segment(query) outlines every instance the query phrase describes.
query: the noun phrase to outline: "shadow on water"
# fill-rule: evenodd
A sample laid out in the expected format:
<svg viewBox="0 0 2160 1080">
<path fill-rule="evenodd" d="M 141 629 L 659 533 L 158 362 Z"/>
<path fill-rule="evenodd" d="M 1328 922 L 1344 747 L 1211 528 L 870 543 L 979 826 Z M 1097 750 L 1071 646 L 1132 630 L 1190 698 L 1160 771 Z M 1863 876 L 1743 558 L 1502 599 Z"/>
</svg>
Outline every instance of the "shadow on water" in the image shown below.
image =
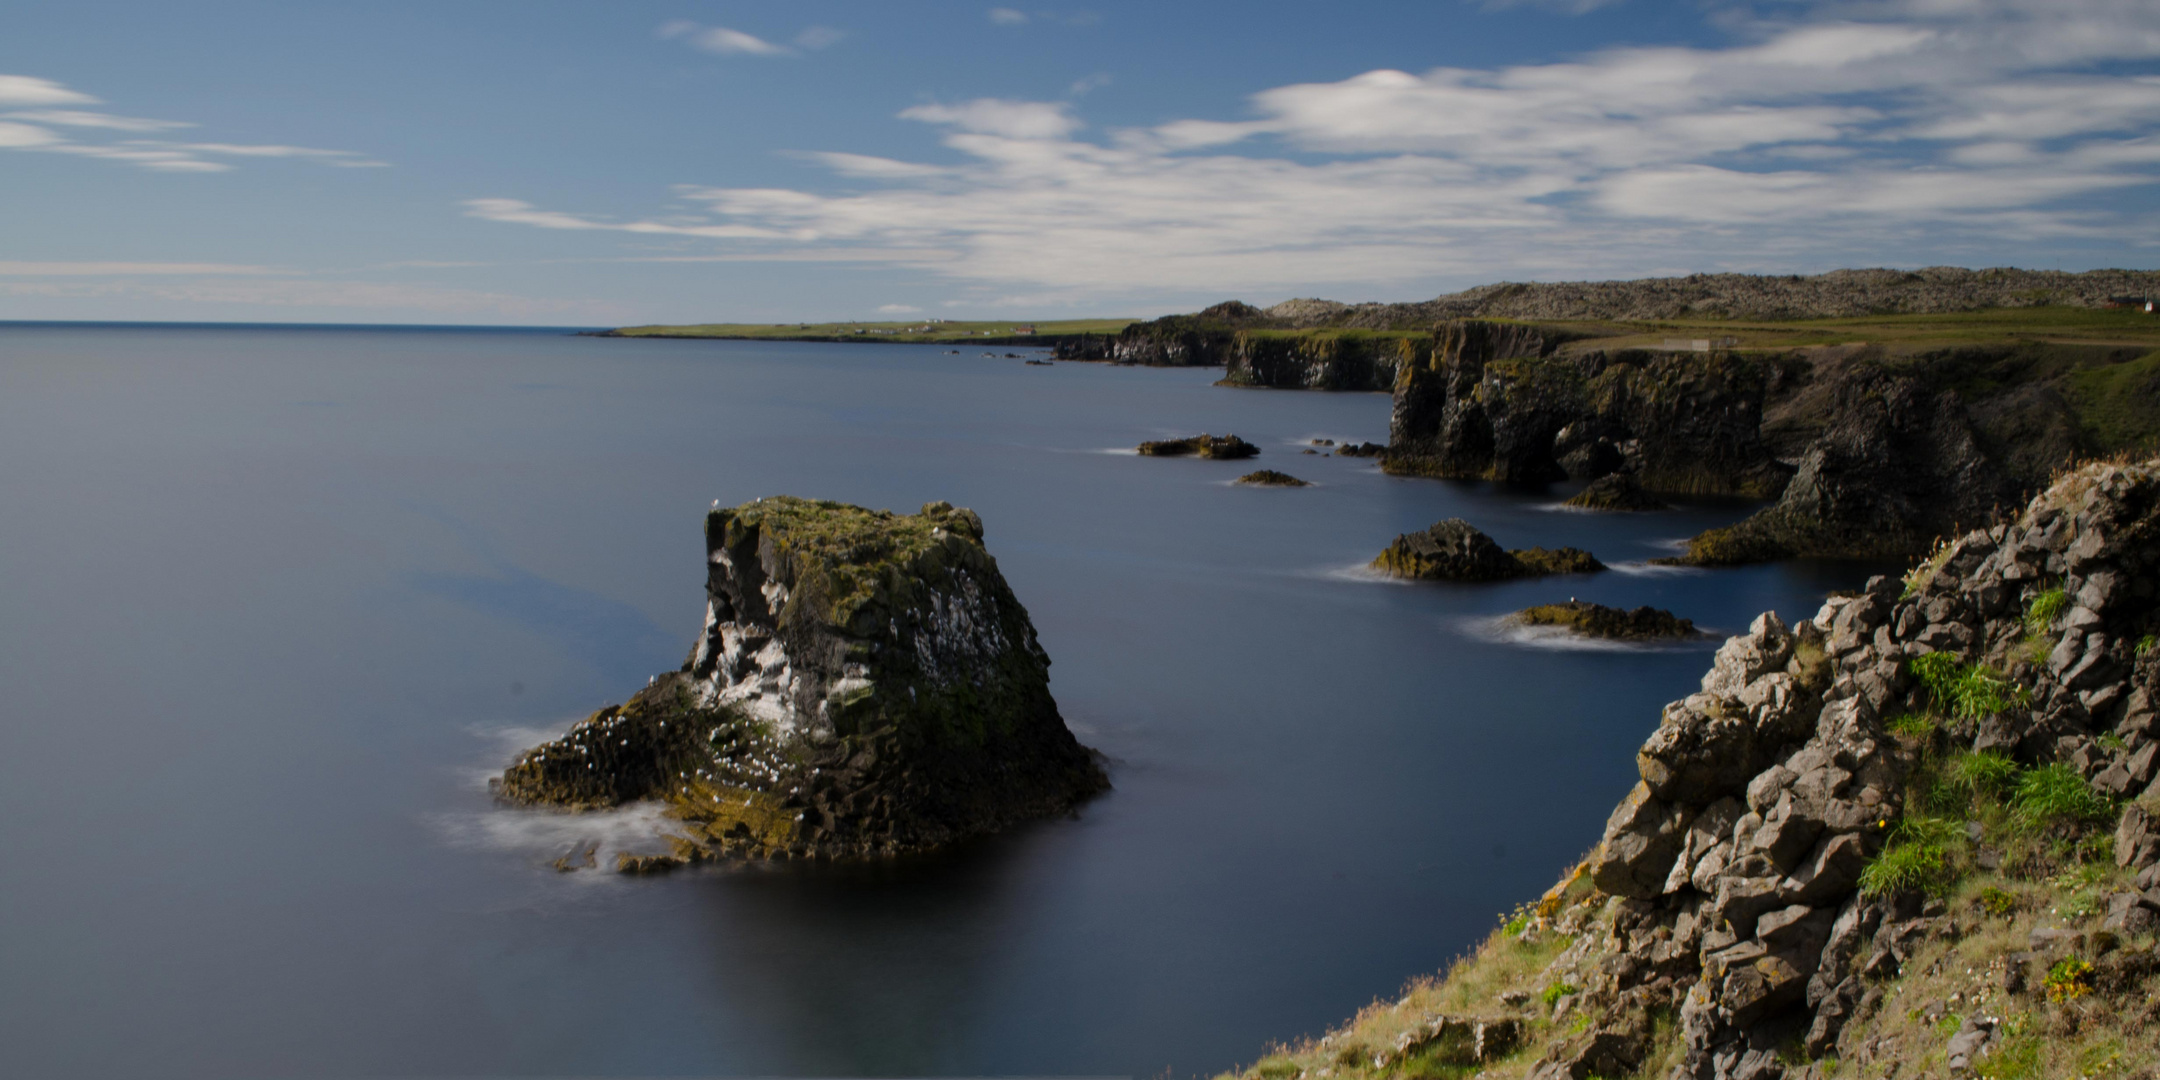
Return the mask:
<svg viewBox="0 0 2160 1080">
<path fill-rule="evenodd" d="M 410 509 L 446 527 L 470 556 L 488 566 L 492 573 L 474 574 L 423 571 L 407 574 L 406 581 L 413 589 L 514 623 L 561 644 L 568 653 L 588 661 L 609 684 L 628 688 L 640 685 L 652 674 L 650 657 L 678 647 L 680 635 L 665 632 L 637 607 L 604 595 L 568 586 L 533 573 L 502 556 L 479 529 L 440 510 L 408 505 Z"/>
<path fill-rule="evenodd" d="M 1052 824 L 967 844 L 955 850 L 864 864 L 800 863 L 719 871 L 697 885 L 712 925 L 729 927 L 707 944 L 718 987 L 749 1026 L 766 1034 L 792 1069 L 833 1075 L 900 1076 L 950 1071 L 967 1063 L 954 1050 L 982 1042 L 994 970 L 1014 946 L 1029 843 Z"/>
</svg>

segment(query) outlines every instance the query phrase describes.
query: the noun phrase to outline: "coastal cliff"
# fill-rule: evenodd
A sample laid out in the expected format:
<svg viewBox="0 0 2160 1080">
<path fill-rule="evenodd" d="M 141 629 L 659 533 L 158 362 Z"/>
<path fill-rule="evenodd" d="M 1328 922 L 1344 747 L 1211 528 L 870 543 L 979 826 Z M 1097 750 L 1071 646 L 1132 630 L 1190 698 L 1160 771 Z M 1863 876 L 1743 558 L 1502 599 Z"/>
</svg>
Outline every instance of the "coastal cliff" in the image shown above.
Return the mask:
<svg viewBox="0 0 2160 1080">
<path fill-rule="evenodd" d="M 1400 368 L 1394 387 L 1386 471 L 1397 474 L 1537 484 L 1567 479 L 1587 481 L 1626 471 L 1645 489 L 1664 493 L 1775 496 L 1787 476 L 1761 435 L 1763 402 L 1779 370 L 1774 364 L 1727 354 L 1654 354 L 1637 351 L 1560 356 L 1556 337 L 1533 325 L 1470 320 L 1446 324 L 1433 335 L 1431 348 L 1413 353 Z"/>
<path fill-rule="evenodd" d="M 1271 1053 L 1242 1075 L 1253 1078 L 1654 1076 L 1680 1080 L 1823 1080 L 1835 1076 L 2137 1076 L 2160 1056 L 2152 991 L 2160 986 L 2160 712 L 2160 458 L 2136 464 L 2093 464 L 2064 475 L 2008 520 L 1957 536 L 1900 579 L 1879 577 L 1791 625 L 1770 612 L 1721 646 L 1698 691 L 1670 704 L 1636 756 L 1639 781 L 1611 815 L 1597 848 L 1539 900 L 1522 906 L 1472 955 L 1322 1038 Z"/>
<path fill-rule="evenodd" d="M 846 857 L 926 849 L 1067 810 L 1108 786 L 1100 765 L 1066 728 L 1048 691 L 1048 661 L 1027 615 L 982 544 L 982 521 L 973 512 L 934 502 L 912 516 L 781 496 L 712 511 L 706 522 L 708 608 L 703 631 L 682 669 L 659 676 L 623 705 L 602 709 L 562 738 L 521 755 L 492 786 L 509 803 L 591 809 L 648 799 L 665 801 L 686 830 L 672 861 L 714 857 Z"/>
</svg>

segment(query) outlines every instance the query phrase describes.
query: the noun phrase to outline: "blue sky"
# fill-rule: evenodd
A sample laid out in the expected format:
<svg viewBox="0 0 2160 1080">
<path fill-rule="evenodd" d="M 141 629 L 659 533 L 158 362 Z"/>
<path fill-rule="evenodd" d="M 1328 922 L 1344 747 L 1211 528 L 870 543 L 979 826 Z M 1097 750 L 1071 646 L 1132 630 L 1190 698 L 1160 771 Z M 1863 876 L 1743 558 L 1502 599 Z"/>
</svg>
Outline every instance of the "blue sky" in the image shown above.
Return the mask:
<svg viewBox="0 0 2160 1080">
<path fill-rule="evenodd" d="M 2160 5 L 2147 0 L 1870 0 L 1866 2 L 1569 0 L 1282 3 L 1097 3 L 1053 8 L 950 3 L 128 2 L 13 3 L 0 20 L 0 318 L 551 324 L 901 317 L 1148 315 L 1237 298 L 1419 299 L 1490 281 L 1628 277 L 1701 271 L 1814 272 L 1845 266 L 2008 265 L 2069 269 L 2160 266 Z"/>
</svg>

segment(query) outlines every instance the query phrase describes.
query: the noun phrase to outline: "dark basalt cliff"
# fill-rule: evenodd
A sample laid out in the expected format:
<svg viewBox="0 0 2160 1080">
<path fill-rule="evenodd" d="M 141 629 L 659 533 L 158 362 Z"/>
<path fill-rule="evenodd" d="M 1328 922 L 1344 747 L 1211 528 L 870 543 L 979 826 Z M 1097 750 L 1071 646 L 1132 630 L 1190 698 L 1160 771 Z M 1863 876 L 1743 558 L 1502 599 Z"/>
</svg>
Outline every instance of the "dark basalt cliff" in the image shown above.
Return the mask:
<svg viewBox="0 0 2160 1080">
<path fill-rule="evenodd" d="M 523 754 L 493 786 L 506 802 L 585 809 L 647 799 L 665 800 L 688 832 L 673 861 L 717 855 L 842 857 L 926 849 L 1067 810 L 1108 785 L 1093 755 L 1072 737 L 1049 694 L 1046 657 L 1029 619 L 982 544 L 982 522 L 973 512 L 934 502 L 914 516 L 779 496 L 712 512 L 706 522 L 708 615 L 684 668 L 658 677 L 622 706 L 603 709 L 558 740 Z"/>
<path fill-rule="evenodd" d="M 1261 1060 L 1248 1077 L 1502 1075 L 1547 1080 L 1628 1074 L 1684 1080 L 1819 1080 L 1839 1076 L 2092 1076 L 2160 1058 L 2151 992 L 2160 985 L 2160 647 L 2160 458 L 2135 465 L 2092 465 L 2066 475 L 2007 522 L 1960 535 L 1900 580 L 1880 577 L 1790 626 L 1770 612 L 1721 647 L 1698 692 L 1670 704 L 1636 756 L 1640 781 L 1611 815 L 1596 851 L 1447 976 L 1366 1011 L 1341 1031 Z M 1511 1037 L 1487 1048 L 1459 1036 L 1490 1025 Z"/>
<path fill-rule="evenodd" d="M 1098 361 L 1155 366 L 1223 366 L 1228 360 L 1231 344 L 1242 329 L 1281 325 L 1257 309 L 1237 301 L 1227 301 L 1191 315 L 1175 315 L 1129 325 L 1114 335 L 1080 334 L 1059 341 L 1053 350 L 1056 359 Z"/>
<path fill-rule="evenodd" d="M 1589 353 L 1572 357 L 1553 354 L 1558 342 L 1536 326 L 1466 320 L 1445 325 L 1434 336 L 1432 348 L 1408 359 L 1396 378 L 1386 469 L 1389 473 L 1535 484 L 1567 479 L 1591 480 L 1617 472 L 1630 472 L 1642 488 L 1668 493 L 1774 496 L 1787 476 L 1761 435 L 1763 403 L 1778 372 L 1776 365 L 1726 354 Z"/>
</svg>

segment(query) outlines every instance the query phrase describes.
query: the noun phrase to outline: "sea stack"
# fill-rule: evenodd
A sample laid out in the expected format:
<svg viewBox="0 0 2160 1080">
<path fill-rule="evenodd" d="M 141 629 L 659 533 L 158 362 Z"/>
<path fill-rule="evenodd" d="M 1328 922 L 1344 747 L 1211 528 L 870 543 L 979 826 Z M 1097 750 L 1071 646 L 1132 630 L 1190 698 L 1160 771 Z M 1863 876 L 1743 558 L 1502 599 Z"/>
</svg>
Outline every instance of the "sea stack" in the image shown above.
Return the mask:
<svg viewBox="0 0 2160 1080">
<path fill-rule="evenodd" d="M 788 496 L 712 510 L 706 521 L 708 611 L 697 643 L 681 670 L 660 675 L 625 704 L 598 711 L 563 738 L 526 752 L 491 786 L 507 802 L 586 809 L 645 799 L 666 800 L 687 831 L 673 862 L 712 857 L 848 857 L 929 849 L 1029 820 L 1063 813 L 1109 785 L 1095 755 L 1073 738 L 1049 693 L 1046 656 L 1030 620 L 983 545 L 978 515 L 939 501 L 910 516 Z"/>
</svg>

